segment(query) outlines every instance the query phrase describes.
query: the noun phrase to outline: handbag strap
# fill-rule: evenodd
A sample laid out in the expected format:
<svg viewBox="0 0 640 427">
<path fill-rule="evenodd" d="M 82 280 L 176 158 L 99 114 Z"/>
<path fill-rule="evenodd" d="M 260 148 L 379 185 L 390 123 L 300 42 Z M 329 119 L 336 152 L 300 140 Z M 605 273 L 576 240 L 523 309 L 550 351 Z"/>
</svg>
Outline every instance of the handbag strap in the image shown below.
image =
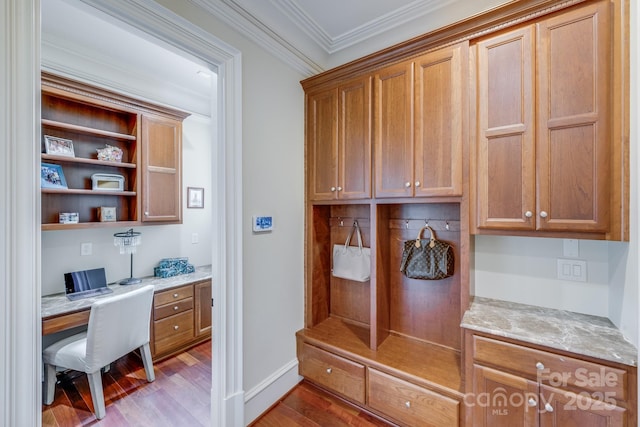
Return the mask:
<svg viewBox="0 0 640 427">
<path fill-rule="evenodd" d="M 345 242 L 345 248 L 344 246 L 345 252 L 350 244 L 351 239 L 355 231 L 357 236 L 358 244 L 359 249 L 362 250 L 363 248 L 363 243 L 361 233 L 357 221 L 354 221 L 353 226 L 351 229 L 349 234 Z"/>
<path fill-rule="evenodd" d="M 436 239 L 434 231 L 427 225 L 423 226 L 418 233 L 415 243 L 415 248 L 420 248 L 421 246 L 421 241 L 422 235 L 425 230 L 429 230 L 430 234 L 430 238 L 429 247 L 433 248 L 434 247 L 436 243 Z"/>
</svg>

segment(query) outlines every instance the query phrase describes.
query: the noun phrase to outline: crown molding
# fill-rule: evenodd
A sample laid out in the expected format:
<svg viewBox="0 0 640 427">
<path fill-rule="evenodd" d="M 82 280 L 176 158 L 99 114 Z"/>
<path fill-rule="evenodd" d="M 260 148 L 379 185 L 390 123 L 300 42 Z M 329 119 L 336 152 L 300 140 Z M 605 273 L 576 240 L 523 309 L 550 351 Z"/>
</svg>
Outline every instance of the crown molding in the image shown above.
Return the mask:
<svg viewBox="0 0 640 427">
<path fill-rule="evenodd" d="M 273 55 L 304 75 L 309 76 L 322 72 L 324 68 L 286 40 L 233 0 L 187 0 L 236 29 L 241 31 L 245 36 L 265 49 Z"/>
</svg>

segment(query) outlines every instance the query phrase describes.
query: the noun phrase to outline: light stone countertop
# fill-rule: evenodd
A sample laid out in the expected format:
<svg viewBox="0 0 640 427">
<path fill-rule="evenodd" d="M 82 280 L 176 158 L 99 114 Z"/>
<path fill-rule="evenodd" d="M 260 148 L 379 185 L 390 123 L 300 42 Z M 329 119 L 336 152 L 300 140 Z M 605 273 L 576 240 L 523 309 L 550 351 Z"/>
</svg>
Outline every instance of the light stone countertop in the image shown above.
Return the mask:
<svg viewBox="0 0 640 427">
<path fill-rule="evenodd" d="M 638 352 L 635 346 L 624 338 L 622 334 L 612 322 L 607 318 L 583 314 L 480 297 L 473 297 L 471 305 L 463 317 L 461 326 L 468 329 L 514 339 L 574 353 L 637 367 Z"/>
<path fill-rule="evenodd" d="M 160 291 L 212 278 L 211 269 L 211 265 L 206 266 L 196 267 L 195 272 L 193 273 L 179 275 L 168 278 L 162 278 L 151 276 L 142 278 L 142 283 L 133 285 L 121 285 L 114 283 L 107 285 L 115 292 L 105 295 L 72 301 L 68 300 L 64 293 L 55 294 L 41 297 L 41 317 L 44 318 L 70 313 L 86 309 L 97 299 L 120 294 L 151 284 L 155 287 L 155 291 Z"/>
</svg>

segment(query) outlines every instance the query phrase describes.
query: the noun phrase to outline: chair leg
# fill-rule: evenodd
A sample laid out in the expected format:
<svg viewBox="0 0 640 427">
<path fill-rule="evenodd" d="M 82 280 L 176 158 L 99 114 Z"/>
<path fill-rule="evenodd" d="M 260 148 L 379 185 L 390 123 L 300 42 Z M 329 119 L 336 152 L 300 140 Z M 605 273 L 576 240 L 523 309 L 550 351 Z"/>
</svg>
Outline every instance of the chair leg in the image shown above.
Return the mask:
<svg viewBox="0 0 640 427">
<path fill-rule="evenodd" d="M 97 419 L 101 419 L 105 417 L 106 413 L 103 391 L 101 372 L 99 369 L 97 372 L 87 374 L 89 382 L 90 390 L 95 414 Z"/>
<path fill-rule="evenodd" d="M 140 351 L 145 370 L 148 382 L 154 382 L 155 378 L 154 370 L 150 351 L 149 342 L 140 347 Z"/>
<path fill-rule="evenodd" d="M 55 393 L 55 387 L 57 379 L 56 376 L 56 366 L 48 364 L 45 364 L 44 387 L 45 394 L 44 401 L 45 404 L 48 405 L 52 404 L 54 399 Z"/>
</svg>

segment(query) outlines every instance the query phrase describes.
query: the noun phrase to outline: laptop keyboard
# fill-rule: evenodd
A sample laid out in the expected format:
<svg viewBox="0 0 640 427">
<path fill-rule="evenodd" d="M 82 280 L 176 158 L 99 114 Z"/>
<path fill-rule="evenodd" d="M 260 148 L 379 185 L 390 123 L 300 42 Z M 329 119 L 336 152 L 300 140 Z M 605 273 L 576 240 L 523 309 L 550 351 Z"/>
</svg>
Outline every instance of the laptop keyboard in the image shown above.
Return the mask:
<svg viewBox="0 0 640 427">
<path fill-rule="evenodd" d="M 72 301 L 93 297 L 104 295 L 113 292 L 113 290 L 107 287 L 85 291 L 79 292 L 66 295 L 68 299 Z"/>
</svg>

